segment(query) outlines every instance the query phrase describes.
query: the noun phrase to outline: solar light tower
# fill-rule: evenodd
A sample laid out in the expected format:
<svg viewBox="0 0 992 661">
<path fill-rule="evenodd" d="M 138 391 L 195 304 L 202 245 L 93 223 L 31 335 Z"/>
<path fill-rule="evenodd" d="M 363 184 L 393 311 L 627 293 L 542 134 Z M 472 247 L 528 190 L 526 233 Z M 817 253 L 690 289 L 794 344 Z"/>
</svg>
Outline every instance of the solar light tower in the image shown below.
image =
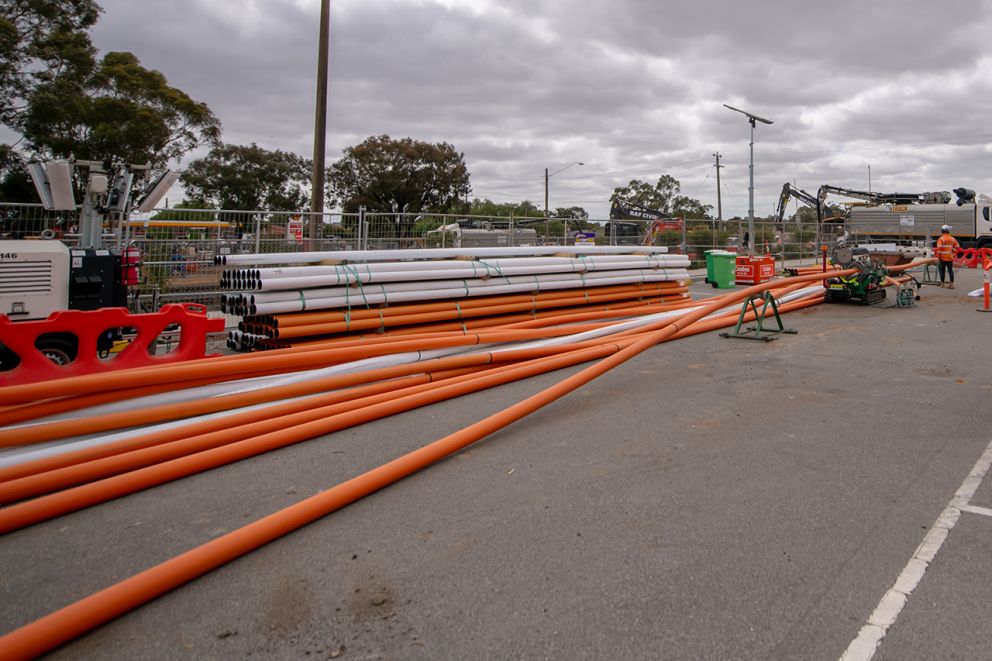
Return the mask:
<svg viewBox="0 0 992 661">
<path fill-rule="evenodd" d="M 750 137 L 749 192 L 748 238 L 748 252 L 749 256 L 754 256 L 754 143 L 754 131 L 757 121 L 770 125 L 774 123 L 773 122 L 743 110 L 724 104 L 724 107 L 743 114 L 747 117 L 751 128 Z"/>
</svg>

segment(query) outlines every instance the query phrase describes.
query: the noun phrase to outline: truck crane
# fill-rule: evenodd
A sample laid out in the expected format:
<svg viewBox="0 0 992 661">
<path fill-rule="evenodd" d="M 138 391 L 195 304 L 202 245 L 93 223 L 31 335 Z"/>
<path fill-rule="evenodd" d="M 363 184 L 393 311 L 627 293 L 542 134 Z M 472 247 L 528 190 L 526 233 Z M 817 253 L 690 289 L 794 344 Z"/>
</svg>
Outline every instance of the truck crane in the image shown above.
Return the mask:
<svg viewBox="0 0 992 661">
<path fill-rule="evenodd" d="M 830 193 L 863 200 L 867 204 L 851 206 L 846 221 L 846 228 L 853 233 L 870 239 L 918 241 L 938 236 L 943 225 L 951 226 L 951 235 L 957 237 L 963 247 L 992 247 L 992 198 L 982 195 L 977 200 L 974 190 L 955 187 L 956 203 L 951 203 L 951 193 L 946 191 L 915 193 L 882 193 L 854 190 L 823 184 L 818 191 L 817 197 L 821 205 Z"/>
<path fill-rule="evenodd" d="M 818 189 L 817 198 L 822 204 L 830 193 L 861 200 L 874 204 L 895 204 L 899 205 L 912 204 L 948 204 L 951 200 L 950 192 L 940 191 L 917 193 L 882 193 L 854 190 L 825 184 Z"/>
</svg>

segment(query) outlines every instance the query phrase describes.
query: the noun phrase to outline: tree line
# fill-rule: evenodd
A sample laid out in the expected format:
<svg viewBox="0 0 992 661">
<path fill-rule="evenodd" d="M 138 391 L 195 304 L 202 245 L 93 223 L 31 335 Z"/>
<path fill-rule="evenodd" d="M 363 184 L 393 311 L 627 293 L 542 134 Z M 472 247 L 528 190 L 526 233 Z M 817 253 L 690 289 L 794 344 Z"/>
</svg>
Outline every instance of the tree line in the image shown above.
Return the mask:
<svg viewBox="0 0 992 661">
<path fill-rule="evenodd" d="M 161 168 L 205 146 L 208 154 L 189 163 L 179 178 L 186 193 L 183 208 L 300 211 L 309 207 L 312 161 L 293 152 L 222 142 L 222 123 L 207 105 L 170 84 L 163 73 L 144 67 L 135 53 L 109 52 L 100 56 L 89 35 L 103 10 L 95 0 L 0 0 L 0 123 L 20 137 L 12 144 L 0 144 L 0 202 L 37 202 L 36 194 L 24 167 L 28 160 L 59 158 L 103 161 L 114 159 Z M 463 155 L 451 144 L 375 135 L 345 150 L 342 157 L 327 168 L 327 204 L 348 213 L 364 207 L 369 211 L 402 214 L 452 213 L 493 216 L 540 217 L 545 214 L 533 202 L 501 203 L 472 197 L 470 174 Z M 708 219 L 711 207 L 681 194 L 678 180 L 663 174 L 654 185 L 637 179 L 615 189 L 610 201 L 619 199 L 673 215 Z M 585 220 L 589 215 L 582 207 L 556 208 L 553 217 Z"/>
</svg>

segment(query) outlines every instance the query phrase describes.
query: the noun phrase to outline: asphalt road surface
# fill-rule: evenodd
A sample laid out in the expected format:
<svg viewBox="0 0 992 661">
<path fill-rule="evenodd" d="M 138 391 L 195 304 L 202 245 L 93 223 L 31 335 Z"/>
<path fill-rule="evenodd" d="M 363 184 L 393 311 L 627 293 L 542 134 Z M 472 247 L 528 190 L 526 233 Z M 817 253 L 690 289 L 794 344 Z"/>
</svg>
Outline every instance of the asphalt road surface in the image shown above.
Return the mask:
<svg viewBox="0 0 992 661">
<path fill-rule="evenodd" d="M 875 659 L 989 659 L 992 651 L 992 477 L 981 478 L 981 458 L 992 456 L 992 314 L 981 314 L 965 292 L 981 284 L 977 271 L 961 273 L 956 291 L 926 287 L 918 307 L 825 305 L 784 317 L 799 333 L 766 343 L 703 335 L 660 346 L 459 454 L 201 578 L 54 652 L 55 659 L 318 658 L 369 659 L 838 659 L 848 650 L 864 659 L 859 632 L 882 633 Z M 134 495 L 0 538 L 0 630 L 4 632 L 495 412 L 563 378 L 559 372 L 352 429 Z M 932 554 L 921 579 L 911 559 L 926 539 Z M 883 599 L 899 579 L 909 597 Z"/>
</svg>

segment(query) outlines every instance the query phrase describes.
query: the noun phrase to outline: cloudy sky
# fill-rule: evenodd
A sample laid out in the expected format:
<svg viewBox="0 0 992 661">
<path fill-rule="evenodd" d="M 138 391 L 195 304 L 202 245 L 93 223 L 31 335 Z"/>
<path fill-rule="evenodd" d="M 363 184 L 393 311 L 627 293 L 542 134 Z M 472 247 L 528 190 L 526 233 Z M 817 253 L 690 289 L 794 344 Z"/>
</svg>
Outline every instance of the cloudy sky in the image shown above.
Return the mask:
<svg viewBox="0 0 992 661">
<path fill-rule="evenodd" d="M 784 181 L 812 191 L 824 183 L 858 189 L 874 190 L 918 192 L 964 186 L 991 193 L 988 168 L 992 163 L 992 76 L 990 0 L 956 0 L 950 4 L 913 0 L 798 0 L 661 2 L 656 0 L 331 0 L 331 30 L 328 163 L 340 157 L 342 150 L 375 133 L 452 144 L 465 155 L 475 196 L 502 202 L 526 199 L 543 206 L 545 168 L 555 171 L 582 160 L 550 178 L 550 207 L 581 205 L 595 218 L 606 218 L 611 190 L 635 178 L 653 182 L 664 173 L 679 179 L 683 192 L 717 208 L 714 151 L 722 154 L 723 217 L 747 216 L 749 125 L 744 117 L 722 107 L 725 102 L 774 120 L 774 126 L 759 125 L 756 133 L 755 214 L 770 214 Z M 98 49 L 134 51 L 145 66 L 163 71 L 171 83 L 209 105 L 223 123 L 225 141 L 311 155 L 319 0 L 100 0 L 105 11 L 93 34 Z"/>
</svg>

